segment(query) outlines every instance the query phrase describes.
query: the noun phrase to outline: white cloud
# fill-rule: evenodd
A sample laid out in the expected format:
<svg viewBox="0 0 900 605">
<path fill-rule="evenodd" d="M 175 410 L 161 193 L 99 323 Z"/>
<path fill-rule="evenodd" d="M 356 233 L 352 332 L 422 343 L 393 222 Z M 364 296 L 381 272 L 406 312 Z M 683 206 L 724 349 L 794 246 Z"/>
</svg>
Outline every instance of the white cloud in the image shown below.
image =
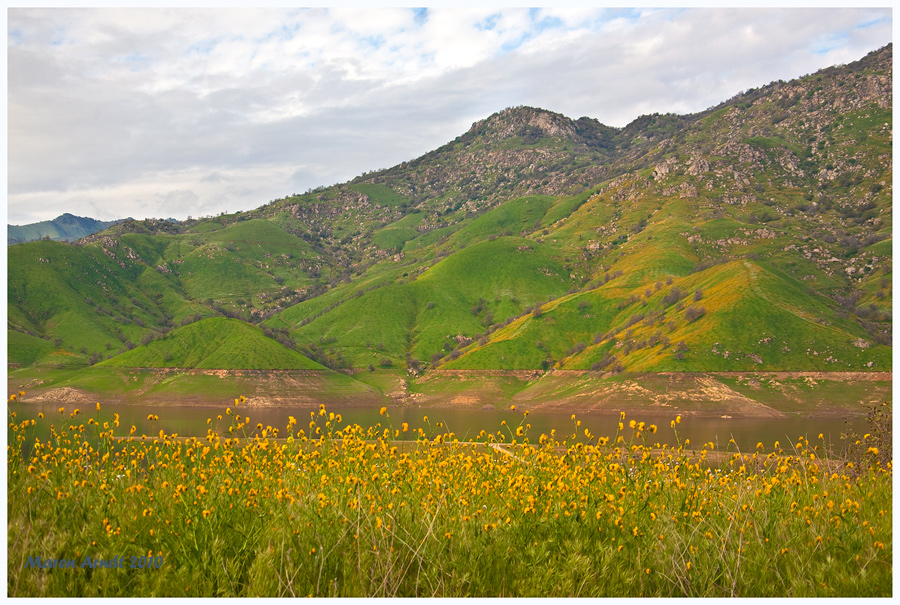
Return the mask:
<svg viewBox="0 0 900 605">
<path fill-rule="evenodd" d="M 439 7 L 421 11 L 409 9 L 8 9 L 8 217 L 13 224 L 48 219 L 66 211 L 100 218 L 198 215 L 252 208 L 283 195 L 335 182 L 419 156 L 464 132 L 471 123 L 507 106 L 527 104 L 621 127 L 644 112 L 697 112 L 747 88 L 798 76 L 831 64 L 851 61 L 891 41 L 891 9 L 635 9 Z"/>
</svg>

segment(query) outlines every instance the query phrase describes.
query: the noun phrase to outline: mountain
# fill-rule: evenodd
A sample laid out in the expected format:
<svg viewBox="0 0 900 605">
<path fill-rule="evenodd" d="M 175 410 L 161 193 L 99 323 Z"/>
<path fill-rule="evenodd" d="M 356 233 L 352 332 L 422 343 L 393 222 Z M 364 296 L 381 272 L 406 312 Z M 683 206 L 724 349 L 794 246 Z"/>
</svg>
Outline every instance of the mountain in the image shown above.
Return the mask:
<svg viewBox="0 0 900 605">
<path fill-rule="evenodd" d="M 9 361 L 23 366 L 76 368 L 108 358 L 97 366 L 195 364 L 167 357 L 162 343 L 219 317 L 254 325 L 253 348 L 291 352 L 331 369 L 364 370 L 399 369 L 427 376 L 434 370 L 533 372 L 580 370 L 608 377 L 624 372 L 887 371 L 891 370 L 892 292 L 892 46 L 885 47 L 855 62 L 747 91 L 696 115 L 643 115 L 621 129 L 532 107 L 507 108 L 476 123 L 456 139 L 422 157 L 339 184 L 273 200 L 251 211 L 183 221 L 126 220 L 71 244 L 41 240 L 8 247 Z M 275 367 L 259 357 L 228 354 L 202 362 L 207 367 Z"/>
<path fill-rule="evenodd" d="M 101 221 L 91 218 L 79 217 L 66 213 L 52 220 L 18 226 L 14 225 L 8 225 L 8 245 L 44 239 L 48 239 L 56 241 L 73 242 L 81 238 L 106 229 L 121 221 Z"/>
</svg>

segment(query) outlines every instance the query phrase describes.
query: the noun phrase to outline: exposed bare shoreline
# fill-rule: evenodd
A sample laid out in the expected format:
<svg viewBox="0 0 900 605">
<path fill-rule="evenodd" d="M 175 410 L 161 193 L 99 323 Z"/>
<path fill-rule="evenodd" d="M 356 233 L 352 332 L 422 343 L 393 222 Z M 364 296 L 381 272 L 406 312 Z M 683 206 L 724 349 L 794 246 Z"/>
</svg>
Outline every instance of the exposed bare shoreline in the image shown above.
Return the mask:
<svg viewBox="0 0 900 605">
<path fill-rule="evenodd" d="M 251 407 L 310 406 L 370 407 L 383 405 L 443 408 L 492 408 L 509 404 L 546 413 L 615 413 L 634 410 L 708 417 L 848 417 L 864 414 L 867 404 L 891 400 L 892 372 L 835 372 L 807 371 L 652 373 L 623 374 L 610 381 L 607 376 L 583 370 L 432 370 L 418 377 L 397 372 L 385 376 L 379 389 L 359 382 L 359 390 L 336 389 L 328 378 L 336 375 L 328 370 L 247 370 L 151 368 L 122 369 L 123 376 L 141 376 L 147 385 L 139 389 L 97 392 L 71 386 L 47 384 L 37 378 L 25 383 L 8 378 L 9 393 L 26 391 L 26 402 L 139 404 L 166 407 L 221 407 L 229 405 L 230 399 L 201 390 L 180 393 L 164 388 L 162 381 L 180 377 L 213 377 L 236 383 L 234 397 L 245 395 Z M 513 391 L 502 387 L 515 384 Z M 364 374 L 365 370 L 345 374 Z"/>
</svg>

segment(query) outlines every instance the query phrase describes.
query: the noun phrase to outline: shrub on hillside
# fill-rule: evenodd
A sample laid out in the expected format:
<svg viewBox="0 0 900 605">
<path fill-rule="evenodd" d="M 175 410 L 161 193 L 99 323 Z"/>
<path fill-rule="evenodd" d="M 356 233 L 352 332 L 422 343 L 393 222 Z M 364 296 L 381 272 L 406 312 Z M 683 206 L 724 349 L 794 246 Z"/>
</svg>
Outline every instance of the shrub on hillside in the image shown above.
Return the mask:
<svg viewBox="0 0 900 605">
<path fill-rule="evenodd" d="M 591 365 L 591 371 L 598 372 L 603 370 L 607 368 L 613 364 L 617 361 L 617 357 L 614 355 L 610 355 L 609 352 L 604 352 L 604 356 L 600 360 L 596 362 Z"/>
<path fill-rule="evenodd" d="M 680 289 L 678 286 L 675 286 L 663 297 L 662 302 L 664 306 L 668 306 L 675 303 L 684 297 L 684 293 Z"/>
<path fill-rule="evenodd" d="M 641 321 L 645 318 L 645 314 L 641 313 L 638 313 L 631 316 L 626 322 L 625 327 L 627 328 L 633 326 Z"/>
<path fill-rule="evenodd" d="M 567 352 L 567 356 L 575 355 L 580 353 L 586 348 L 586 344 L 583 342 L 578 342 Z"/>
<path fill-rule="evenodd" d="M 686 309 L 685 313 L 685 317 L 688 322 L 692 322 L 696 320 L 705 315 L 706 311 L 704 307 L 695 307 L 691 306 Z"/>
</svg>

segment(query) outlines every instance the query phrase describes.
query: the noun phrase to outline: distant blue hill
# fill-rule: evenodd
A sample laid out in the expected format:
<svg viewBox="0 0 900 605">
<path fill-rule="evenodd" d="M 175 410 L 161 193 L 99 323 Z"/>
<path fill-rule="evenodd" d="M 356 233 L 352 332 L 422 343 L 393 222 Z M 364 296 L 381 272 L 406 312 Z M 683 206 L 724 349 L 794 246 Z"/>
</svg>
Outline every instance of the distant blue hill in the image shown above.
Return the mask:
<svg viewBox="0 0 900 605">
<path fill-rule="evenodd" d="M 48 239 L 57 241 L 72 242 L 81 238 L 106 229 L 126 219 L 111 221 L 100 221 L 92 218 L 80 217 L 66 213 L 53 220 L 18 226 L 14 225 L 8 225 L 8 245 L 43 239 Z"/>
</svg>

